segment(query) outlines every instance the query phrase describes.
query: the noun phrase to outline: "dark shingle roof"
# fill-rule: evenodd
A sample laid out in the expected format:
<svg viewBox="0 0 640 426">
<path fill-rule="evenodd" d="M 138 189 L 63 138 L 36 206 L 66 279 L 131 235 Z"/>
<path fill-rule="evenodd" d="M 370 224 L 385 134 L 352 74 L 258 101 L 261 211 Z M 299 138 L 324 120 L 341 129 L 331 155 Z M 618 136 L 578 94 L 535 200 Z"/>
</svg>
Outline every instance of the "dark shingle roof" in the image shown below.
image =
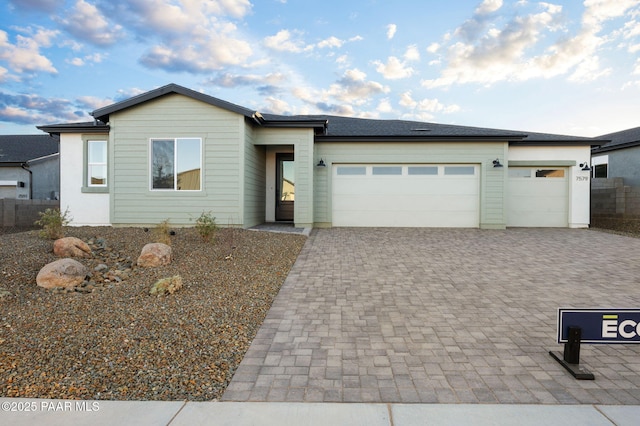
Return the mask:
<svg viewBox="0 0 640 426">
<path fill-rule="evenodd" d="M 125 100 L 96 110 L 92 112 L 92 116 L 101 121 L 107 123 L 109 119 L 109 115 L 113 113 L 166 95 L 174 93 L 183 95 L 243 115 L 248 118 L 253 118 L 254 111 L 214 97 L 187 88 L 176 84 L 172 83 L 131 98 Z"/>
<path fill-rule="evenodd" d="M 254 125 L 269 127 L 294 127 L 315 128 L 317 141 L 398 140 L 411 140 L 415 141 L 444 139 L 449 140 L 456 139 L 473 140 L 497 139 L 518 144 L 529 144 L 598 145 L 602 142 L 589 138 L 474 127 L 401 120 L 388 120 L 370 119 L 325 115 L 308 115 L 288 116 L 272 114 L 263 114 L 175 84 L 171 84 L 94 111 L 92 115 L 103 123 L 80 123 L 68 125 L 62 124 L 37 127 L 45 132 L 54 133 L 77 131 L 89 132 L 108 131 L 109 115 L 117 112 L 172 93 L 180 94 L 242 115 Z"/>
<path fill-rule="evenodd" d="M 59 139 L 57 136 L 41 135 L 0 135 L 0 163 L 6 164 L 21 164 L 34 159 L 57 153 L 59 152 Z"/>
<path fill-rule="evenodd" d="M 629 129 L 604 135 L 599 138 L 611 140 L 599 148 L 594 149 L 592 152 L 597 153 L 609 151 L 631 147 L 640 145 L 640 127 L 638 127 Z"/>
</svg>

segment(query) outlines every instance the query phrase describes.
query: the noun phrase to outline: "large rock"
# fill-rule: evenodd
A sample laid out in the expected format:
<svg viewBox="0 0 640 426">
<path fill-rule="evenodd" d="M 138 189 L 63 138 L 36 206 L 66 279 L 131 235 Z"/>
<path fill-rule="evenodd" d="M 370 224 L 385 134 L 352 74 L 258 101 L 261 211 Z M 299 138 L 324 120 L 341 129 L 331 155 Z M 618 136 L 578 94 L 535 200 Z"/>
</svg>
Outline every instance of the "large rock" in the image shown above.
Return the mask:
<svg viewBox="0 0 640 426">
<path fill-rule="evenodd" d="M 73 237 L 64 237 L 66 238 L 57 239 L 54 243 L 53 248 L 54 254 L 60 257 L 89 257 L 91 253 L 90 247 L 83 241 L 77 238 Z"/>
<path fill-rule="evenodd" d="M 90 271 L 79 262 L 73 259 L 67 258 L 63 258 L 46 265 L 41 269 L 36 278 L 37 285 L 46 288 L 72 288 L 81 284 Z"/>
<path fill-rule="evenodd" d="M 151 243 L 144 246 L 140 255 L 137 260 L 137 265 L 141 267 L 154 267 L 163 266 L 169 264 L 171 260 L 171 247 L 162 243 Z"/>
</svg>

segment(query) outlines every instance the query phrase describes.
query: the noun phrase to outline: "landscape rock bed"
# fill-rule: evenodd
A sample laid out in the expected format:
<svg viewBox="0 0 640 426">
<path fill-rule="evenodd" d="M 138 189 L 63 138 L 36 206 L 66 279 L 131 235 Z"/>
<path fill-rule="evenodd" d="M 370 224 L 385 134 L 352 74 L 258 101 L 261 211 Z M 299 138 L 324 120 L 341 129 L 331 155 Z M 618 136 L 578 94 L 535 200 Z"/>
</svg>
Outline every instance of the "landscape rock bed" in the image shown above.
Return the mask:
<svg viewBox="0 0 640 426">
<path fill-rule="evenodd" d="M 169 265 L 153 268 L 136 267 L 135 260 L 144 245 L 153 241 L 153 234 L 141 228 L 82 227 L 66 229 L 66 235 L 79 238 L 88 243 L 92 251 L 91 257 L 77 259 L 90 269 L 91 277 L 75 289 L 49 290 L 38 287 L 34 280 L 41 267 L 58 259 L 52 252 L 52 241 L 39 238 L 37 231 L 0 234 L 0 396 L 75 399 L 120 400 L 213 400 L 221 396 L 255 335 L 306 239 L 300 235 L 229 229 L 219 229 L 213 242 L 204 242 L 194 229 L 177 229 L 171 238 L 172 260 Z M 176 293 L 160 297 L 148 294 L 152 285 L 161 278 L 182 276 L 183 287 Z"/>
</svg>

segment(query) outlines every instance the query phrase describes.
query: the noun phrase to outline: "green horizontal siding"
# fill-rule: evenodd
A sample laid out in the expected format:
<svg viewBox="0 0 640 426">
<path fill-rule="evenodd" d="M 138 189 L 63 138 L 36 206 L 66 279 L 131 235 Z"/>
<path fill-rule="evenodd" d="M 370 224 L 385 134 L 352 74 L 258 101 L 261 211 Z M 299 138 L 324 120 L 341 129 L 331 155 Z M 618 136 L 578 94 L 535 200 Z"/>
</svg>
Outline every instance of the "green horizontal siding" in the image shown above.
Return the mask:
<svg viewBox="0 0 640 426">
<path fill-rule="evenodd" d="M 154 224 L 166 219 L 177 225 L 193 225 L 196 218 L 204 211 L 213 213 L 220 224 L 242 224 L 242 202 L 241 143 L 244 139 L 244 120 L 243 116 L 179 95 L 169 95 L 136 107 L 127 109 L 110 117 L 110 140 L 113 175 L 113 189 L 111 193 L 111 220 L 113 224 Z M 150 191 L 149 186 L 149 139 L 154 138 L 175 138 L 179 137 L 197 137 L 202 139 L 203 147 L 202 191 Z"/>
</svg>

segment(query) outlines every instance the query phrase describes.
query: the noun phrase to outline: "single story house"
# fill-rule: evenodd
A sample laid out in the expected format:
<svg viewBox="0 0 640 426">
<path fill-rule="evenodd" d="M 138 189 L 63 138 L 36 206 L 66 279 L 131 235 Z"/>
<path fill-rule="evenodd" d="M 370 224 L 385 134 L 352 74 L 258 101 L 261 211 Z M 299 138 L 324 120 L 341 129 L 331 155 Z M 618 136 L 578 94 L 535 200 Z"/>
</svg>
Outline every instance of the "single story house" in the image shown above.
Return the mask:
<svg viewBox="0 0 640 426">
<path fill-rule="evenodd" d="M 640 127 L 630 129 L 604 135 L 598 138 L 611 141 L 598 147 L 593 147 L 592 152 L 593 178 L 623 178 L 625 186 L 640 187 Z"/>
<path fill-rule="evenodd" d="M 37 127 L 47 133 L 60 136 L 61 182 L 61 209 L 68 207 L 75 225 L 143 226 L 156 224 L 168 218 L 173 225 L 191 225 L 202 212 L 211 212 L 221 226 L 249 227 L 266 222 L 291 221 L 298 227 L 367 226 L 394 227 L 467 227 L 499 230 L 509 226 L 581 228 L 589 226 L 590 174 L 587 169 L 591 147 L 602 142 L 588 138 L 396 120 L 379 120 L 320 115 L 292 116 L 264 114 L 173 84 L 168 85 L 92 112 L 95 122 L 45 125 Z"/>
<path fill-rule="evenodd" d="M 33 199 L 48 200 L 57 199 L 59 192 L 59 135 L 40 135 L 0 135 L 0 199 L 6 198 L 11 199 Z"/>
</svg>

